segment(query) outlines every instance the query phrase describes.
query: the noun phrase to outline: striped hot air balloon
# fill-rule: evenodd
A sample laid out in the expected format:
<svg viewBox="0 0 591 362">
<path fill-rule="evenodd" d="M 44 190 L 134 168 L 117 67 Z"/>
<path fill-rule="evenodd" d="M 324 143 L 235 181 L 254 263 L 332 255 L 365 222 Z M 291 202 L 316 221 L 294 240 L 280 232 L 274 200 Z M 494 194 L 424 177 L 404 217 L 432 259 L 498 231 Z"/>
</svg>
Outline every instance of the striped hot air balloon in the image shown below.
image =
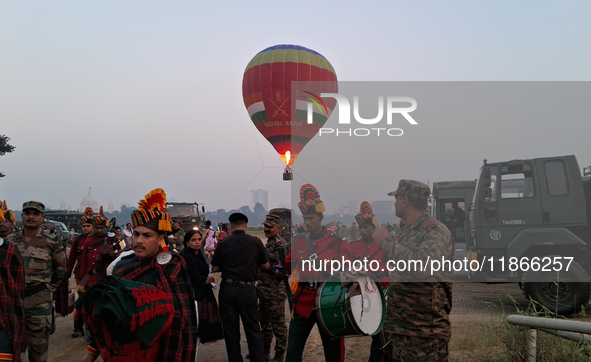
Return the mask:
<svg viewBox="0 0 591 362">
<path fill-rule="evenodd" d="M 275 45 L 260 52 L 250 61 L 244 73 L 242 85 L 244 104 L 252 121 L 260 132 L 274 147 L 289 168 L 303 148 L 325 123 L 336 105 L 336 101 L 333 97 L 320 98 L 320 93 L 338 93 L 336 72 L 326 58 L 316 51 L 297 45 Z M 308 108 L 313 112 L 313 124 L 307 124 Z"/>
</svg>

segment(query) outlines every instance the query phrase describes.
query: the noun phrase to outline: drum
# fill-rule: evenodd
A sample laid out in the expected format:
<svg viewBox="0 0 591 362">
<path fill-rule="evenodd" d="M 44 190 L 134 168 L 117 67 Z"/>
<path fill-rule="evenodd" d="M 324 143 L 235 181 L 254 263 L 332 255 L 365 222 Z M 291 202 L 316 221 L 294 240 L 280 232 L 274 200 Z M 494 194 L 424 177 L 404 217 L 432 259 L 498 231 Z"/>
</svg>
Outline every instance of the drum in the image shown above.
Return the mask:
<svg viewBox="0 0 591 362">
<path fill-rule="evenodd" d="M 350 297 L 348 295 L 347 288 L 341 286 L 340 281 L 328 281 L 319 288 L 316 300 L 316 306 L 319 325 L 332 337 L 339 338 L 350 336 L 373 335 L 380 332 L 384 324 L 386 311 L 385 299 L 381 286 L 370 277 L 359 277 L 358 281 L 361 293 Z"/>
</svg>

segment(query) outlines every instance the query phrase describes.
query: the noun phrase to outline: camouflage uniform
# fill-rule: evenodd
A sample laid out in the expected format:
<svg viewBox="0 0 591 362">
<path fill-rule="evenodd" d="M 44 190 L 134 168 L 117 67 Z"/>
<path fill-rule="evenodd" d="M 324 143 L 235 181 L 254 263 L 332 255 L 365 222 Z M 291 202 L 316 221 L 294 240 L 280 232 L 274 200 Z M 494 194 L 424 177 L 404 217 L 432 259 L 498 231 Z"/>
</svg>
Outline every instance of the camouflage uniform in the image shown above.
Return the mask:
<svg viewBox="0 0 591 362">
<path fill-rule="evenodd" d="M 14 244 L 22 258 L 25 272 L 25 299 L 24 303 L 25 315 L 25 324 L 30 361 L 46 361 L 48 357 L 48 341 L 52 323 L 53 293 L 57 288 L 65 274 L 67 261 L 64 246 L 57 236 L 43 232 L 40 227 L 36 235 L 27 243 L 24 238 L 24 231 L 11 234 L 7 239 Z"/>
<path fill-rule="evenodd" d="M 291 242 L 291 229 L 290 224 L 291 223 L 287 222 L 283 224 L 279 233 L 282 239 L 288 244 Z"/>
<path fill-rule="evenodd" d="M 285 246 L 285 241 L 278 235 L 268 239 L 265 248 L 269 261 L 269 269 L 264 271 L 259 271 L 259 280 L 257 289 L 258 293 L 260 321 L 263 334 L 265 356 L 270 354 L 271 343 L 274 335 L 276 339 L 275 348 L 275 359 L 281 360 L 285 354 L 287 345 L 288 333 L 285 318 L 285 310 L 286 288 L 285 284 L 284 271 L 279 274 L 274 272 L 278 263 L 285 267 L 280 261 L 279 248 Z M 284 257 L 288 255 L 290 251 L 286 250 L 284 253 Z"/>
<path fill-rule="evenodd" d="M 179 254 L 183 251 L 184 247 L 183 240 L 184 240 L 185 232 L 183 229 L 177 229 L 172 232 L 171 236 L 178 238 L 179 241 L 171 241 L 168 246 L 169 250 L 173 250 L 175 247 Z"/>
<path fill-rule="evenodd" d="M 448 344 L 451 333 L 449 315 L 452 305 L 452 292 L 451 273 L 441 273 L 430 278 L 425 282 L 400 282 L 411 274 L 408 272 L 392 272 L 388 298 L 387 314 L 384 329 L 385 338 L 391 342 L 385 349 L 396 361 L 448 361 Z M 385 252 L 387 259 L 396 260 L 421 260 L 426 263 L 427 258 L 441 260 L 442 256 L 453 261 L 454 251 L 449 230 L 439 221 L 425 212 L 411 225 L 400 222 L 401 233 L 397 243 L 386 240 L 380 242 L 380 246 Z M 417 181 L 401 180 L 398 190 L 388 195 L 402 195 L 426 200 L 429 194 L 428 186 Z"/>
</svg>

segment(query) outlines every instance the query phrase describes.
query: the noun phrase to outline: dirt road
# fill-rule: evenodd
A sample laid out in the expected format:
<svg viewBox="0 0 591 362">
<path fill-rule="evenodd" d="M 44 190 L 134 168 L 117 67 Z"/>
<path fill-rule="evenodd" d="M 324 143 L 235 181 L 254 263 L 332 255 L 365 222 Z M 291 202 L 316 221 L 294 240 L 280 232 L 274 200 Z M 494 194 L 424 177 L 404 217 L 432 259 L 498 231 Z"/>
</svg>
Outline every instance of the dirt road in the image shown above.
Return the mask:
<svg viewBox="0 0 591 362">
<path fill-rule="evenodd" d="M 490 323 L 491 317 L 500 316 L 504 311 L 510 313 L 516 310 L 512 300 L 515 299 L 519 306 L 525 307 L 526 301 L 516 284 L 496 284 L 454 283 L 454 290 L 453 307 L 451 315 L 453 330 L 460 330 L 465 327 L 480 323 L 485 324 Z M 57 332 L 51 336 L 49 361 L 70 362 L 79 361 L 84 354 L 86 344 L 83 338 L 72 339 L 70 335 L 73 326 L 71 315 L 66 318 L 57 318 Z M 346 350 L 346 361 L 362 361 L 367 360 L 371 339 L 367 337 L 357 337 L 355 338 L 347 338 L 345 342 Z M 200 346 L 198 358 L 199 361 L 214 361 L 218 362 L 227 361 L 224 342 L 220 341 L 215 343 Z M 324 361 L 322 346 L 316 327 L 308 340 L 304 354 L 304 361 Z M 242 347 L 243 356 L 247 353 L 246 341 L 243 334 Z M 451 353 L 452 359 L 456 353 L 452 348 Z M 290 315 L 286 307 L 286 316 Z M 219 280 L 219 274 L 215 277 Z"/>
</svg>

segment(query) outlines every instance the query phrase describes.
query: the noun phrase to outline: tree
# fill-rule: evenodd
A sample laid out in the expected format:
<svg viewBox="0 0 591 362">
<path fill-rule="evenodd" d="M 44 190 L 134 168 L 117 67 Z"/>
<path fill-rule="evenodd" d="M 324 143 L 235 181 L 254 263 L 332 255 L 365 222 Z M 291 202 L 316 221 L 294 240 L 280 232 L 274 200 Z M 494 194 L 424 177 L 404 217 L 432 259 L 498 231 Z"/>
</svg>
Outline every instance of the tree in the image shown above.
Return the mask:
<svg viewBox="0 0 591 362">
<path fill-rule="evenodd" d="M 10 153 L 14 151 L 15 147 L 11 145 L 8 143 L 10 139 L 10 138 L 4 135 L 0 135 L 0 156 L 2 156 L 6 154 L 6 153 Z M 4 177 L 5 175 L 4 173 L 0 172 L 0 178 Z"/>
<path fill-rule="evenodd" d="M 266 214 L 266 210 L 265 210 L 263 205 L 261 203 L 257 202 L 254 207 L 254 214 L 258 216 L 260 215 L 264 215 Z"/>
<path fill-rule="evenodd" d="M 252 214 L 252 211 L 251 211 L 249 206 L 246 205 L 239 208 L 240 212 L 247 216 Z"/>
</svg>

